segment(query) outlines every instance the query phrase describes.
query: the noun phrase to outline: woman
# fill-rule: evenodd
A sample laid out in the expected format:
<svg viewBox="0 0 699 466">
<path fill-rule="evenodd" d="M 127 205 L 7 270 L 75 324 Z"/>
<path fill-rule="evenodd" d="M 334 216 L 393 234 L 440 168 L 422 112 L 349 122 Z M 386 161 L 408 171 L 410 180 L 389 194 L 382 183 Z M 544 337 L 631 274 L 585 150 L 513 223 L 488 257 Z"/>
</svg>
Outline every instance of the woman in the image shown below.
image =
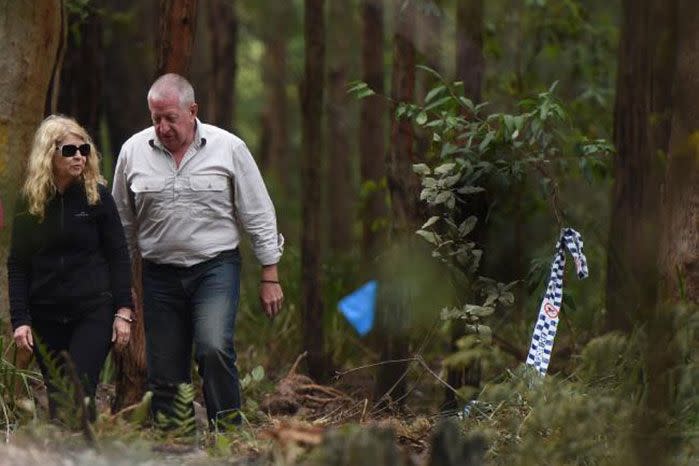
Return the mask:
<svg viewBox="0 0 699 466">
<path fill-rule="evenodd" d="M 112 197 L 105 185 L 99 169 L 99 156 L 87 132 L 73 119 L 54 115 L 45 119 L 36 132 L 29 157 L 27 175 L 15 213 L 8 267 L 11 320 L 17 346 L 34 352 L 49 390 L 49 407 L 51 419 L 56 417 L 55 389 L 52 385 L 43 352 L 37 350 L 35 335 L 59 366 L 64 363 L 58 353 L 65 350 L 69 355 L 84 386 L 85 394 L 92 399 L 90 417 L 95 418 L 94 397 L 100 371 L 113 342 L 118 351 L 128 343 L 133 309 L 130 287 L 130 262 L 122 226 Z"/>
</svg>

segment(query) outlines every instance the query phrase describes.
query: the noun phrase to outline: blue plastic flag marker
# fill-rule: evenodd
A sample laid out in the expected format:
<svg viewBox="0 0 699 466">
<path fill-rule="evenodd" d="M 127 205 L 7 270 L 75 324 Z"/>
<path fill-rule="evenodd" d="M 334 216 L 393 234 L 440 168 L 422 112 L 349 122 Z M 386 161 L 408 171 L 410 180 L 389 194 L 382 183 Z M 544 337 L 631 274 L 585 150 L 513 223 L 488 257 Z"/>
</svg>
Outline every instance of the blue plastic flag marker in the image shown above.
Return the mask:
<svg viewBox="0 0 699 466">
<path fill-rule="evenodd" d="M 378 284 L 376 280 L 372 280 L 367 283 L 352 293 L 342 298 L 338 303 L 338 308 L 348 321 L 357 331 L 362 336 L 366 335 L 373 327 L 376 305 L 377 290 Z"/>
</svg>

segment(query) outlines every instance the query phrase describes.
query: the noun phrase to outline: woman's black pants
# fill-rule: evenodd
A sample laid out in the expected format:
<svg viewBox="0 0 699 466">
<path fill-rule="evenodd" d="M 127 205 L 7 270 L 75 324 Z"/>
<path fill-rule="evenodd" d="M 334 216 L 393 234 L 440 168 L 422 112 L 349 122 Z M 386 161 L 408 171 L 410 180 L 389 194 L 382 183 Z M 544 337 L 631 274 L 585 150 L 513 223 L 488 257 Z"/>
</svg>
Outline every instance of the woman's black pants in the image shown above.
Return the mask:
<svg viewBox="0 0 699 466">
<path fill-rule="evenodd" d="M 44 344 L 53 362 L 53 366 L 59 370 L 65 380 L 71 380 L 66 371 L 66 363 L 60 352 L 66 351 L 74 366 L 85 395 L 90 397 L 89 417 L 94 421 L 96 417 L 96 411 L 94 399 L 101 369 L 110 350 L 113 318 L 113 305 L 109 302 L 104 304 L 100 304 L 88 313 L 76 319 L 51 320 L 47 319 L 33 319 L 32 326 L 36 338 L 34 352 L 48 390 L 49 414 L 52 419 L 56 419 L 57 409 L 57 397 L 66 396 L 52 378 L 45 356 L 38 348 L 38 344 Z M 56 316 L 69 315 L 57 308 Z"/>
</svg>

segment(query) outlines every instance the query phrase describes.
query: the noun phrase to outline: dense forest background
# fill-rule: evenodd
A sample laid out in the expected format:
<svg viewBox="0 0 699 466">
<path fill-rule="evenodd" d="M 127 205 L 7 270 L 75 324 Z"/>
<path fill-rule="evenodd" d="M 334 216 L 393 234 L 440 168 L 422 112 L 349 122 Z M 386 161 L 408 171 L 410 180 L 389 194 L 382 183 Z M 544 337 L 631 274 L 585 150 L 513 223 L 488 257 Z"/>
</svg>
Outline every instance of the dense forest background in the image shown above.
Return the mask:
<svg viewBox="0 0 699 466">
<path fill-rule="evenodd" d="M 84 445 L 101 451 L 100 461 L 134 463 L 147 460 L 245 462 L 261 464 L 695 464 L 699 445 L 697 306 L 699 299 L 699 103 L 699 11 L 690 0 L 291 0 L 287 1 L 195 0 L 48 0 L 39 2 L 0 0 L 0 195 L 6 211 L 0 258 L 4 268 L 14 205 L 33 132 L 44 115 L 57 112 L 74 116 L 93 135 L 101 152 L 103 173 L 109 181 L 122 142 L 149 124 L 145 95 L 155 76 L 170 71 L 184 75 L 194 84 L 201 120 L 232 131 L 246 141 L 260 167 L 274 202 L 286 245 L 280 268 L 285 298 L 285 311 L 270 323 L 257 304 L 257 265 L 245 251 L 243 293 L 236 334 L 247 422 L 235 433 L 163 434 L 142 425 L 145 399 L 142 333 L 123 354 L 114 354 L 102 373 L 102 415 L 93 428 L 80 423 L 79 409 L 59 427 L 46 423 L 40 381 L 28 355 L 17 354 L 10 338 L 5 272 L 0 283 L 3 334 L 0 385 L 9 464 L 58 461 L 56 449 L 80 465 L 89 462 Z M 579 282 L 570 259 L 565 273 L 561 320 L 548 374 L 544 379 L 523 367 L 560 231 L 569 226 L 583 236 L 590 277 Z M 373 278 L 379 283 L 375 326 L 361 338 L 336 309 L 340 299 Z M 202 401 L 196 378 L 192 389 L 182 399 Z"/>
</svg>

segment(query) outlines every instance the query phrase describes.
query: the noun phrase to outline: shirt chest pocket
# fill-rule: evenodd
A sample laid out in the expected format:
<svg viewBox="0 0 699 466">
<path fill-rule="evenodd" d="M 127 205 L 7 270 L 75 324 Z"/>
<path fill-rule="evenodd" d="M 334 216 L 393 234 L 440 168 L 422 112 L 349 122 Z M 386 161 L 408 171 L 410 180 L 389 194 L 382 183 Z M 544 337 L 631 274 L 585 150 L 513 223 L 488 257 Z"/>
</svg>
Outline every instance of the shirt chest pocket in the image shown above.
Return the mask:
<svg viewBox="0 0 699 466">
<path fill-rule="evenodd" d="M 197 217 L 216 218 L 231 210 L 229 204 L 229 178 L 223 175 L 193 175 L 189 177 L 190 183 L 190 190 L 188 194 L 188 203 L 190 208 L 189 217 Z"/>
<path fill-rule="evenodd" d="M 131 185 L 131 190 L 137 195 L 141 194 L 145 195 L 148 193 L 159 193 L 163 192 L 166 184 L 165 180 L 160 178 L 140 178 L 135 180 Z"/>
<path fill-rule="evenodd" d="M 138 177 L 131 183 L 130 188 L 133 193 L 135 206 L 140 215 L 145 215 L 151 218 L 161 218 L 167 215 L 167 207 L 168 201 L 166 193 L 166 180 L 161 178 Z"/>
<path fill-rule="evenodd" d="M 228 179 L 226 176 L 218 175 L 194 175 L 190 177 L 190 186 L 192 191 L 197 192 L 221 192 L 225 190 L 228 183 Z"/>
</svg>

